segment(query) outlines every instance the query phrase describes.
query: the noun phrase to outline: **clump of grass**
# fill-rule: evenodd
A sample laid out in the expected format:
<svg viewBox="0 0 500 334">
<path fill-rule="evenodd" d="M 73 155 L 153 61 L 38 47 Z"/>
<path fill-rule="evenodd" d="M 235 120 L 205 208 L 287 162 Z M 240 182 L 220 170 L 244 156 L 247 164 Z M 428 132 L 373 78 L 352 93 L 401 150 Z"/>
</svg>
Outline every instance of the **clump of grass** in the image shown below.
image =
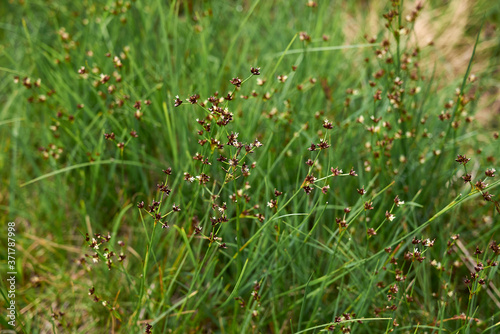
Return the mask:
<svg viewBox="0 0 500 334">
<path fill-rule="evenodd" d="M 474 55 L 455 83 L 442 82 L 439 70 L 421 66 L 435 46 L 414 44 L 414 26 L 426 7 L 417 1 L 408 9 L 399 1 L 391 0 L 381 16 L 381 31 L 374 36 L 357 36 L 357 46 L 344 45 L 343 17 L 363 7 L 309 1 L 303 4 L 280 2 L 280 10 L 259 1 L 235 7 L 220 3 L 157 3 L 115 2 L 108 6 L 71 4 L 58 11 L 46 6 L 39 15 L 56 18 L 43 24 L 33 16 L 33 6 L 12 6 L 13 11 L 28 17 L 14 42 L 24 43 L 30 52 L 9 57 L 10 93 L 0 98 L 25 106 L 23 118 L 10 120 L 8 149 L 14 167 L 10 171 L 9 214 L 21 224 L 19 246 L 24 259 L 19 282 L 28 311 L 21 313 L 19 331 L 40 332 L 244 332 L 414 332 L 423 329 L 438 332 L 495 331 L 500 297 L 495 287 L 499 251 L 494 220 L 498 211 L 495 134 L 486 141 L 474 119 L 481 88 L 481 76 L 472 74 Z M 32 59 L 33 67 L 22 68 L 13 60 Z M 69 20 L 71 12 L 78 13 L 79 20 Z M 235 17 L 221 22 L 218 18 L 231 14 Z"/>
</svg>

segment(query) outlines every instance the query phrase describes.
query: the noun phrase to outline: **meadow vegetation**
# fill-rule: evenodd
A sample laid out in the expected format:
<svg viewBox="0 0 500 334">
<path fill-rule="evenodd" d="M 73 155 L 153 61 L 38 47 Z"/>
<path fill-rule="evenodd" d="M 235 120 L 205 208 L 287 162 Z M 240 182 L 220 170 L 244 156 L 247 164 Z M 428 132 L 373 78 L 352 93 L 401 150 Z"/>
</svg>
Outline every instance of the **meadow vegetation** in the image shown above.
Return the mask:
<svg viewBox="0 0 500 334">
<path fill-rule="evenodd" d="M 16 221 L 19 333 L 497 333 L 500 329 L 499 230 L 499 114 L 500 5 L 487 1 L 191 1 L 10 1 L 0 3 L 0 161 L 2 226 Z M 2 317 L 0 327 L 10 328 Z"/>
</svg>

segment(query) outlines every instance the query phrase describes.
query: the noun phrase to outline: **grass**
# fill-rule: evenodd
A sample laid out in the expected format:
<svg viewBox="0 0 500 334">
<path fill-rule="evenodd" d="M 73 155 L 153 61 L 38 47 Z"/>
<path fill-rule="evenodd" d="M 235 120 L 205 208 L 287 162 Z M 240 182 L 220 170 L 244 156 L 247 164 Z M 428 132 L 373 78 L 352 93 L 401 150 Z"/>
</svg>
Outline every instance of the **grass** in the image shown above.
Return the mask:
<svg viewBox="0 0 500 334">
<path fill-rule="evenodd" d="M 498 97 L 498 28 L 500 8 L 485 1 L 418 4 L 404 1 L 317 2 L 317 7 L 306 6 L 307 1 L 171 1 L 96 1 L 72 2 L 36 1 L 0 4 L 0 132 L 1 220 L 6 232 L 0 243 L 7 250 L 7 222 L 16 222 L 16 331 L 27 333 L 346 333 L 497 333 L 500 311 L 497 234 L 500 209 L 498 190 L 498 115 L 494 110 Z M 0 326 L 12 330 L 4 317 Z M 2 300 L 9 303 L 3 284 Z M 429 24 L 419 28 L 419 20 Z"/>
</svg>

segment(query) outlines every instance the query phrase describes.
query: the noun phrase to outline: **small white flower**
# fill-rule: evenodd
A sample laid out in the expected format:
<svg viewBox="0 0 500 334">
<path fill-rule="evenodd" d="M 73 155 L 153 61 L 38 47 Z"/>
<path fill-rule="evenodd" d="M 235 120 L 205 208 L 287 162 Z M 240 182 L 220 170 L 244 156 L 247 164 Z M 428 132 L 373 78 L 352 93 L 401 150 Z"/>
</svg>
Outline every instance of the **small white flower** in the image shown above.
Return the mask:
<svg viewBox="0 0 500 334">
<path fill-rule="evenodd" d="M 263 145 L 260 141 L 259 142 L 257 138 L 254 142 L 254 146 L 256 147 L 260 147 Z"/>
<path fill-rule="evenodd" d="M 436 239 L 431 240 L 428 238 L 423 242 L 424 246 L 429 247 L 433 247 L 435 240 Z"/>
</svg>

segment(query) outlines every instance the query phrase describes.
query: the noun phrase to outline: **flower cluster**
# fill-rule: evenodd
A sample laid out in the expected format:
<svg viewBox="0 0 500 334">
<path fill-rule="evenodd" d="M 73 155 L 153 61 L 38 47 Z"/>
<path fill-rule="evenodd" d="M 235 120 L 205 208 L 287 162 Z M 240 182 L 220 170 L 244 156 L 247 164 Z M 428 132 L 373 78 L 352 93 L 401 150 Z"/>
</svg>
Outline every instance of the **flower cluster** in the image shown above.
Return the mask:
<svg viewBox="0 0 500 334">
<path fill-rule="evenodd" d="M 180 206 L 179 206 L 174 203 L 171 210 L 166 212 L 167 213 L 162 213 L 162 202 L 171 195 L 172 189 L 168 185 L 168 178 L 172 173 L 172 169 L 173 168 L 169 167 L 163 171 L 167 176 L 167 180 L 164 182 L 157 183 L 156 187 L 160 193 L 160 197 L 158 201 L 153 199 L 150 205 L 149 204 L 146 209 L 144 201 L 142 201 L 137 204 L 137 207 L 147 212 L 147 214 L 153 218 L 155 226 L 159 223 L 163 229 L 169 228 L 168 222 L 165 219 L 166 217 L 175 212 L 180 212 L 181 210 Z"/>
<path fill-rule="evenodd" d="M 98 263 L 101 259 L 105 260 L 107 266 L 110 271 L 113 265 L 113 257 L 117 256 L 119 262 L 121 263 L 127 257 L 121 251 L 119 255 L 117 255 L 107 247 L 100 251 L 100 247 L 107 243 L 111 240 L 111 236 L 108 231 L 107 235 L 103 235 L 99 233 L 95 233 L 92 239 L 86 232 L 86 236 L 85 240 L 90 248 L 95 251 L 93 255 L 84 254 L 86 258 L 92 258 L 92 263 Z M 80 265 L 86 262 L 84 258 L 80 259 Z M 124 247 L 124 243 L 120 241 L 118 243 L 120 247 Z"/>
</svg>

